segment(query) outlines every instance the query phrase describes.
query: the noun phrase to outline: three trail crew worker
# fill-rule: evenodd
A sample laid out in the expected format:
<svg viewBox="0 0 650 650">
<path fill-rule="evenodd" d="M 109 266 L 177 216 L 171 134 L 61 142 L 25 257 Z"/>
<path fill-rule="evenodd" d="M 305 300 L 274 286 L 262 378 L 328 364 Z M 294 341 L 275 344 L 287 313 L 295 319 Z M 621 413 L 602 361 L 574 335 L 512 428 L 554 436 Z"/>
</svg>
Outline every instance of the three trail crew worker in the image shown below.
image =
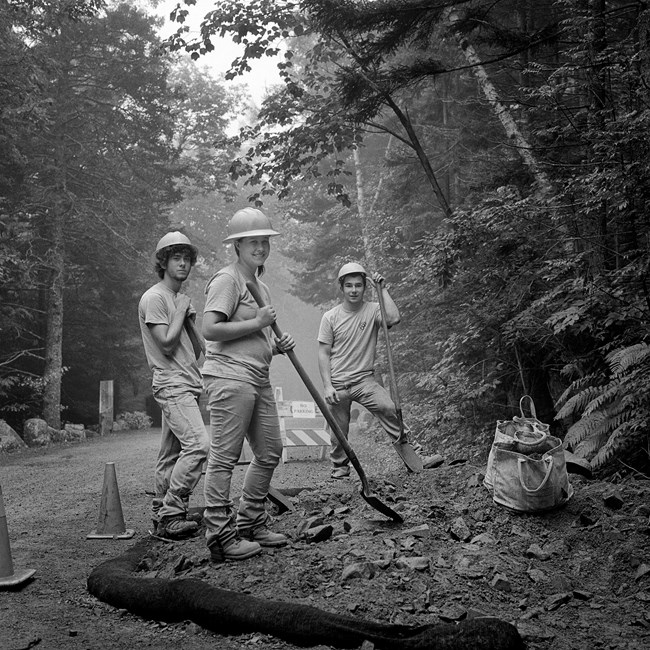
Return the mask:
<svg viewBox="0 0 650 650">
<path fill-rule="evenodd" d="M 204 486 L 206 541 L 213 561 L 244 560 L 260 553 L 262 546 L 277 547 L 287 544 L 286 536 L 269 530 L 270 518 L 264 506 L 274 471 L 280 460 L 283 447 L 278 415 L 269 375 L 269 366 L 273 355 L 291 350 L 296 344 L 288 332 L 274 340 L 271 327 L 277 316 L 271 302 L 268 287 L 259 280 L 270 252 L 270 238 L 279 234 L 262 211 L 249 207 L 236 212 L 230 220 L 225 243 L 232 243 L 237 257 L 236 261 L 217 272 L 206 286 L 206 301 L 203 322 L 203 334 L 207 341 L 206 359 L 202 370 L 210 411 L 211 441 Z M 233 470 L 240 456 L 245 437 L 249 442 L 254 458 L 246 471 L 237 513 L 235 518 L 230 492 Z M 267 306 L 260 308 L 245 285 L 247 281 L 257 284 Z"/>
<path fill-rule="evenodd" d="M 162 437 L 154 475 L 155 493 L 152 504 L 154 534 L 171 539 L 182 539 L 197 532 L 200 516 L 188 515 L 189 499 L 201 476 L 203 465 L 209 449 L 209 439 L 197 401 L 202 392 L 202 378 L 197 362 L 198 357 L 190 334 L 196 314 L 188 296 L 180 292 L 182 284 L 188 277 L 197 257 L 197 249 L 186 236 L 179 232 L 169 232 L 158 241 L 155 254 L 155 269 L 161 280 L 142 295 L 138 308 L 140 328 L 148 364 L 153 373 L 152 386 L 153 394 L 162 411 Z"/>
<path fill-rule="evenodd" d="M 384 283 L 384 278 L 376 271 L 370 279 L 362 266 L 354 261 L 341 266 L 337 278 L 344 302 L 325 313 L 321 320 L 318 336 L 319 347 L 318 354 L 319 369 L 324 388 L 324 398 L 343 434 L 348 438 L 351 404 L 356 401 L 378 418 L 379 422 L 394 443 L 400 440 L 401 428 L 395 405 L 388 391 L 374 379 L 374 366 L 378 331 L 383 325 L 379 302 L 365 302 L 364 298 L 368 281 L 384 294 L 387 327 L 392 327 L 400 322 L 400 314 Z M 350 475 L 349 460 L 333 432 L 330 432 L 331 444 L 330 457 L 333 465 L 331 474 L 333 478 L 344 478 Z M 422 458 L 423 467 L 429 468 L 438 463 L 438 456 Z"/>
</svg>

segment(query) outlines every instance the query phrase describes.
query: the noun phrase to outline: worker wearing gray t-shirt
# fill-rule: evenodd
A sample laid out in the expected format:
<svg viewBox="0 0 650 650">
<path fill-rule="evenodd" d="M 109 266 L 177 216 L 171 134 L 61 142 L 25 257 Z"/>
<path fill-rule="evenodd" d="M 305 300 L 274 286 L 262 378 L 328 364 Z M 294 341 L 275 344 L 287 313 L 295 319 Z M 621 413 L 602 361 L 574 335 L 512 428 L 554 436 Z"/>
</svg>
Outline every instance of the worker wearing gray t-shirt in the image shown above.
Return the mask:
<svg viewBox="0 0 650 650">
<path fill-rule="evenodd" d="M 379 328 L 383 325 L 380 303 L 363 301 L 368 281 L 383 293 L 387 326 L 391 327 L 400 322 L 400 314 L 384 283 L 384 278 L 376 271 L 370 279 L 364 268 L 356 262 L 350 262 L 343 265 L 337 275 L 343 302 L 325 313 L 321 320 L 318 337 L 319 346 L 318 355 L 320 373 L 324 388 L 324 398 L 343 434 L 348 437 L 351 406 L 353 402 L 359 403 L 375 415 L 402 457 L 399 447 L 403 440 L 403 433 L 396 407 L 388 391 L 374 379 L 374 369 L 376 347 Z M 340 479 L 350 475 L 349 460 L 337 437 L 331 432 L 331 445 L 332 477 Z M 432 467 L 434 462 L 432 457 L 417 458 L 422 467 Z M 411 454 L 417 453 L 412 449 Z"/>
<path fill-rule="evenodd" d="M 152 515 L 155 535 L 171 539 L 182 539 L 198 532 L 198 522 L 188 512 L 189 498 L 200 478 L 209 447 L 209 439 L 199 408 L 198 399 L 202 391 L 202 377 L 197 362 L 203 342 L 193 323 L 196 313 L 187 295 L 180 292 L 182 284 L 187 278 L 197 258 L 197 250 L 181 232 L 170 232 L 161 238 L 156 249 L 156 271 L 161 280 L 143 294 L 138 309 L 141 334 L 148 364 L 153 373 L 152 392 L 162 411 L 162 437 L 154 477 L 154 496 L 152 504 Z"/>
</svg>

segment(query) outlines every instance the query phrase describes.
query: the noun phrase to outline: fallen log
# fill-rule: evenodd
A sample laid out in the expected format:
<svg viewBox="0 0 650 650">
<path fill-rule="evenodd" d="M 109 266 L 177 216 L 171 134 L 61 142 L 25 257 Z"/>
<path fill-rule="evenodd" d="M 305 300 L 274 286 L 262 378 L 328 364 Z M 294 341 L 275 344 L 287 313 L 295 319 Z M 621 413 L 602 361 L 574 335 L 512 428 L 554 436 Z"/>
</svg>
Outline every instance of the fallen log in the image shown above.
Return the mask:
<svg viewBox="0 0 650 650">
<path fill-rule="evenodd" d="M 219 635 L 236 635 L 256 632 L 270 635 L 302 647 L 325 645 L 337 648 L 359 648 L 366 639 L 378 650 L 523 650 L 525 646 L 515 626 L 495 618 L 478 618 L 464 621 L 458 624 L 445 623 L 421 626 L 409 626 L 378 623 L 346 615 L 333 613 L 298 603 L 272 601 L 212 586 L 202 580 L 190 578 L 171 579 L 138 577 L 135 571 L 153 542 L 146 538 L 118 557 L 103 562 L 90 573 L 87 582 L 88 591 L 99 600 L 147 619 L 168 622 L 191 621 Z"/>
</svg>

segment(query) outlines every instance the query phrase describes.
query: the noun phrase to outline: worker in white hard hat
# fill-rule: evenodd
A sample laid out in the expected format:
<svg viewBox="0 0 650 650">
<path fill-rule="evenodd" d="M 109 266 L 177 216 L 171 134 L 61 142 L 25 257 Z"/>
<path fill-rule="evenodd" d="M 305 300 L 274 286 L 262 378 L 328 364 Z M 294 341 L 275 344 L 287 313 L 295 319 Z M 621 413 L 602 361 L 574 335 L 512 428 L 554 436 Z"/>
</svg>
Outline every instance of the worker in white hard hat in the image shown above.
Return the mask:
<svg viewBox="0 0 650 650">
<path fill-rule="evenodd" d="M 197 533 L 201 516 L 189 512 L 189 499 L 200 478 L 209 447 L 209 439 L 198 404 L 198 399 L 202 392 L 202 378 L 197 361 L 203 341 L 194 324 L 196 313 L 188 296 L 180 291 L 197 259 L 197 249 L 183 233 L 176 231 L 167 233 L 157 243 L 155 255 L 155 269 L 160 281 L 143 294 L 138 309 L 141 334 L 148 363 L 153 374 L 152 385 L 153 394 L 162 411 L 162 435 L 154 476 L 154 496 L 152 504 L 152 515 L 155 535 L 170 539 L 182 539 Z"/>
<path fill-rule="evenodd" d="M 279 547 L 288 543 L 285 535 L 270 530 L 265 504 L 274 471 L 280 460 L 283 447 L 277 411 L 269 375 L 269 367 L 274 354 L 287 352 L 296 345 L 288 332 L 275 339 L 271 327 L 276 318 L 268 287 L 260 279 L 270 252 L 270 239 L 280 234 L 272 228 L 269 218 L 259 209 L 249 207 L 236 212 L 230 220 L 225 242 L 232 244 L 237 259 L 216 273 L 207 284 L 203 331 L 207 343 L 206 359 L 202 371 L 209 404 L 211 444 L 204 484 L 206 539 L 212 561 L 243 560 L 257 555 L 263 547 Z M 232 475 L 246 438 L 254 456 L 246 472 L 235 518 L 230 492 Z M 247 282 L 255 283 L 267 306 L 260 308 L 246 286 Z"/>
<path fill-rule="evenodd" d="M 342 302 L 324 314 L 321 320 L 318 336 L 319 347 L 318 352 L 319 369 L 324 388 L 324 398 L 342 432 L 347 438 L 349 429 L 351 407 L 353 402 L 359 403 L 376 416 L 393 443 L 401 442 L 402 430 L 395 405 L 388 391 L 375 380 L 374 373 L 376 347 L 379 330 L 382 326 L 381 308 L 378 302 L 368 302 L 364 300 L 367 284 L 371 283 L 377 290 L 383 292 L 387 326 L 392 327 L 400 322 L 399 310 L 389 293 L 382 275 L 375 271 L 370 278 L 362 265 L 357 262 L 348 262 L 341 267 L 337 276 Z M 332 478 L 342 479 L 350 475 L 349 459 L 335 435 L 331 432 L 331 444 Z M 421 458 L 423 467 L 432 467 L 436 457 Z M 399 454 L 400 448 L 396 443 L 395 447 Z"/>
</svg>

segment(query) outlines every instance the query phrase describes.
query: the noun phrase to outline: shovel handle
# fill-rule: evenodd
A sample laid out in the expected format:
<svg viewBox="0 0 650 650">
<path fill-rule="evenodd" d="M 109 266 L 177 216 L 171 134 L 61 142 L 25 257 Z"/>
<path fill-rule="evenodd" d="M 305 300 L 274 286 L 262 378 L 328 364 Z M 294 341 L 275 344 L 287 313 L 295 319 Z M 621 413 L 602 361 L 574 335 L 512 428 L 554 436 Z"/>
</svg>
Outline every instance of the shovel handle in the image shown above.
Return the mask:
<svg viewBox="0 0 650 650">
<path fill-rule="evenodd" d="M 309 392 L 320 409 L 324 417 L 358 473 L 364 487 L 367 488 L 367 479 L 355 453 L 349 444 L 338 424 L 331 413 L 325 401 L 308 375 L 292 349 L 286 353 L 295 368 Z M 259 306 L 264 307 L 265 303 L 258 287 L 253 283 L 249 281 L 245 285 Z M 278 338 L 282 337 L 282 332 L 276 321 L 271 326 L 273 331 Z"/>
<path fill-rule="evenodd" d="M 382 326 L 386 342 L 386 348 L 391 388 L 391 395 L 393 399 L 400 422 L 400 426 L 403 430 L 401 406 L 396 380 L 393 360 L 386 317 L 386 309 L 382 291 L 382 286 L 378 283 L 376 291 L 381 313 Z"/>
<path fill-rule="evenodd" d="M 205 355 L 206 351 L 205 342 L 193 319 L 187 316 L 184 322 L 184 326 L 189 336 L 197 360 L 200 358 L 201 354 Z"/>
<path fill-rule="evenodd" d="M 378 283 L 376 291 L 381 314 L 382 326 L 386 342 L 386 348 L 389 372 L 391 384 L 391 392 L 397 410 L 399 414 L 401 410 L 399 395 L 397 390 L 394 367 L 392 354 L 386 317 L 386 310 L 382 286 Z"/>
</svg>

